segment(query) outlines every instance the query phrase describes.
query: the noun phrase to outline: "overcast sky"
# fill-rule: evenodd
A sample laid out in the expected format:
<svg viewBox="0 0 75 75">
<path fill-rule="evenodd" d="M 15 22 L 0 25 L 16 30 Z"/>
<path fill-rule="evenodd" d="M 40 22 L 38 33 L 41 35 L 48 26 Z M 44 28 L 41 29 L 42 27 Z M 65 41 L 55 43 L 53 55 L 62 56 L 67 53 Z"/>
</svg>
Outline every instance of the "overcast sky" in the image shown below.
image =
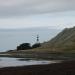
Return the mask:
<svg viewBox="0 0 75 75">
<path fill-rule="evenodd" d="M 22 28 L 26 27 L 24 28 L 33 27 L 39 27 L 37 26 L 42 27 L 43 25 L 43 27 L 47 26 L 50 27 L 61 28 L 66 27 L 70 27 L 75 25 L 75 0 L 0 0 L 0 28 Z"/>
</svg>

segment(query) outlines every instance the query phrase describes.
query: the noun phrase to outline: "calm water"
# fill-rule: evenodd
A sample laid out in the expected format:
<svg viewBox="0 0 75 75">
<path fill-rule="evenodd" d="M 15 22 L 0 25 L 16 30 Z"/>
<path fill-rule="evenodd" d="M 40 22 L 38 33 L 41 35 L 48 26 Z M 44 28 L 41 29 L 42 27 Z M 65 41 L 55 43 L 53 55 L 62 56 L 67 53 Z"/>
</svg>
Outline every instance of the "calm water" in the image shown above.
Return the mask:
<svg viewBox="0 0 75 75">
<path fill-rule="evenodd" d="M 21 66 L 32 65 L 40 64 L 44 64 L 57 63 L 55 61 L 43 60 L 35 60 L 31 59 L 19 58 L 14 58 L 4 57 L 0 57 L 0 68 L 5 67 L 17 66 Z"/>
<path fill-rule="evenodd" d="M 12 30 L 7 30 L 9 29 L 5 30 L 3 29 L 2 31 L 0 28 L 0 51 L 4 51 L 9 50 L 16 49 L 16 48 L 19 44 L 27 42 L 32 44 L 36 42 L 36 35 L 39 34 L 40 38 L 40 42 L 48 41 L 49 40 L 58 33 L 61 31 L 57 29 L 40 28 L 34 28 L 32 29 L 22 29 L 14 30 L 16 29 Z"/>
</svg>

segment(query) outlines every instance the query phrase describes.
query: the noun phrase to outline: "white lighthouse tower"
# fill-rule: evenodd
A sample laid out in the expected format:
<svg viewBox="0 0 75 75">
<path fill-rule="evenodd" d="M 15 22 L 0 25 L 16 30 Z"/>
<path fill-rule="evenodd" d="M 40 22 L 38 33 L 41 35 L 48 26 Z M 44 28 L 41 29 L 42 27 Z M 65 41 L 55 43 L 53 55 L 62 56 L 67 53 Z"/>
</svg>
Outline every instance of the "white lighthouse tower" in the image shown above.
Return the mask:
<svg viewBox="0 0 75 75">
<path fill-rule="evenodd" d="M 36 38 L 38 39 L 36 39 L 36 43 L 39 43 L 39 36 L 38 34 Z"/>
</svg>

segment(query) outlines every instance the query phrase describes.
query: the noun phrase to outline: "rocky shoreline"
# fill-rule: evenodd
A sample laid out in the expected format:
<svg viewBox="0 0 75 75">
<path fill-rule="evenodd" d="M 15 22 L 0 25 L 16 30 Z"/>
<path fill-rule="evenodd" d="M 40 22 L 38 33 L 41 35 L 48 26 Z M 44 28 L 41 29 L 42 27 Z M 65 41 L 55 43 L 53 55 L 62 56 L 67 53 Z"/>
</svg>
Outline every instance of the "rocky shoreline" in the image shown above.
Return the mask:
<svg viewBox="0 0 75 75">
<path fill-rule="evenodd" d="M 36 65 L 26 66 L 16 67 L 12 67 L 0 68 L 0 75 L 75 75 L 75 60 L 71 60 L 73 61 L 65 61 L 61 63 L 45 64 L 46 65 Z"/>
</svg>

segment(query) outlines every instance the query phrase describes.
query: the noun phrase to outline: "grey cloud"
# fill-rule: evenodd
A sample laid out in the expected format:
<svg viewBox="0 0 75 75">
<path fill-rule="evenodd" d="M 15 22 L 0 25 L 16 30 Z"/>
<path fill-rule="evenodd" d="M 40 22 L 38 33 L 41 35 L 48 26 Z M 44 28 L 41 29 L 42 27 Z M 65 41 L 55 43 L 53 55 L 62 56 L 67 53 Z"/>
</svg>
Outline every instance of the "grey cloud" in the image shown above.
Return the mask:
<svg viewBox="0 0 75 75">
<path fill-rule="evenodd" d="M 20 2 L 18 3 L 18 0 L 15 1 L 17 2 L 15 3 L 17 3 L 15 6 L 14 4 L 11 6 L 0 6 L 0 17 L 9 17 L 20 16 L 31 15 L 35 14 L 48 13 L 55 12 L 66 11 L 75 10 L 75 0 L 21 0 L 21 1 L 19 0 Z M 20 3 L 22 1 L 23 1 L 24 2 Z"/>
</svg>

